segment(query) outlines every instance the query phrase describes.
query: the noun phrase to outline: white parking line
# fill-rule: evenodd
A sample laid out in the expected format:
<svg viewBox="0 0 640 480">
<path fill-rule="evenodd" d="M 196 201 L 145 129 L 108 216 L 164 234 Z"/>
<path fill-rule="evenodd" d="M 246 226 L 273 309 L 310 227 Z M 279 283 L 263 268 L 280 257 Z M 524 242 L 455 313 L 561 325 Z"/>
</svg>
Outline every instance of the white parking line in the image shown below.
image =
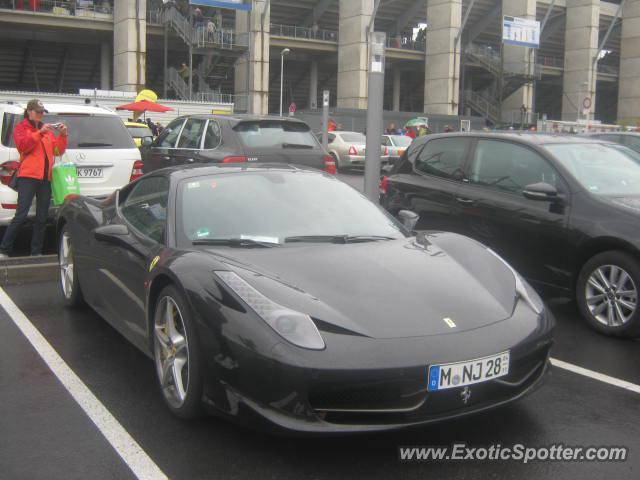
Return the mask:
<svg viewBox="0 0 640 480">
<path fill-rule="evenodd" d="M 599 381 L 605 383 L 640 394 L 640 386 L 620 379 L 603 374 L 553 358 L 550 359 L 553 366 L 567 370 L 577 374 L 585 376 Z"/>
<path fill-rule="evenodd" d="M 0 288 L 0 304 L 66 389 L 72 396 L 135 475 L 142 480 L 160 480 L 168 478 L 124 428 L 71 369 L 24 314 L 15 304 L 2 288 Z"/>
</svg>

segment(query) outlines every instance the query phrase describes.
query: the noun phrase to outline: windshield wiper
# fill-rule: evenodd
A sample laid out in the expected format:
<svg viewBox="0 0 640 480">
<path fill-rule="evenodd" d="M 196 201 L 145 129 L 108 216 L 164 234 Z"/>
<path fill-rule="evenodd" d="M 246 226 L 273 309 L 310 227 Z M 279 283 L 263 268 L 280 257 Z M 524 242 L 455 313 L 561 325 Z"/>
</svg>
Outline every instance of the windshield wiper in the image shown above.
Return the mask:
<svg viewBox="0 0 640 480">
<path fill-rule="evenodd" d="M 248 238 L 206 238 L 203 239 L 192 240 L 192 245 L 217 245 L 244 248 L 260 247 L 269 248 L 280 245 L 276 243 L 255 240 Z"/>
<path fill-rule="evenodd" d="M 110 143 L 90 142 L 87 142 L 85 143 L 78 143 L 78 147 L 86 147 L 84 148 L 93 147 L 103 147 L 112 146 L 112 144 Z"/>
<path fill-rule="evenodd" d="M 283 242 L 288 243 L 298 242 L 315 243 L 338 243 L 342 244 L 351 243 L 368 242 L 386 240 L 395 240 L 395 237 L 375 235 L 308 235 L 306 236 L 296 236 L 286 237 Z"/>
<path fill-rule="evenodd" d="M 308 149 L 313 149 L 314 147 L 310 145 L 304 144 L 284 143 L 282 143 L 282 148 L 289 148 Z"/>
</svg>

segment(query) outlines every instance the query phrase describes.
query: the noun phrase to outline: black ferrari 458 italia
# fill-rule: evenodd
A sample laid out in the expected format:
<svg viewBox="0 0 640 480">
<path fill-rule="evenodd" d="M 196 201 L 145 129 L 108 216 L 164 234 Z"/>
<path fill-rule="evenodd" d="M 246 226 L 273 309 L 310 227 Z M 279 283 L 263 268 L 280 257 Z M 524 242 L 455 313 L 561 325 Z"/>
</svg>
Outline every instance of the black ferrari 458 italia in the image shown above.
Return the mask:
<svg viewBox="0 0 640 480">
<path fill-rule="evenodd" d="M 171 412 L 186 419 L 208 410 L 253 426 L 308 433 L 368 431 L 413 426 L 478 412 L 517 400 L 538 387 L 547 369 L 554 326 L 553 317 L 530 286 L 499 256 L 476 241 L 457 234 L 430 232 L 416 235 L 348 185 L 322 172 L 285 165 L 237 166 L 192 166 L 157 170 L 124 187 L 104 201 L 83 197 L 68 198 L 58 215 L 59 253 L 62 294 L 69 307 L 86 302 L 137 347 L 153 358 L 162 395 Z"/>
</svg>

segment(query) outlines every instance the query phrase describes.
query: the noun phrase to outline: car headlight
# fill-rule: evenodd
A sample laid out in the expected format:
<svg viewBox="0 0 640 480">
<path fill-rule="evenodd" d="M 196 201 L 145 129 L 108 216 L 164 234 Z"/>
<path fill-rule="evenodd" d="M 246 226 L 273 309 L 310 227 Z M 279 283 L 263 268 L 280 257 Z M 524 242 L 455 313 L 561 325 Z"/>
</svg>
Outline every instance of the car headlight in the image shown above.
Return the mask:
<svg viewBox="0 0 640 480">
<path fill-rule="evenodd" d="M 295 345 L 304 348 L 316 350 L 321 350 L 326 347 L 322 337 L 310 316 L 280 305 L 266 297 L 235 273 L 230 271 L 215 271 L 214 273 L 230 288 L 273 329 L 286 340 Z"/>
<path fill-rule="evenodd" d="M 540 297 L 524 279 L 512 268 L 510 264 L 499 255 L 488 247 L 487 250 L 505 264 L 513 274 L 515 279 L 515 290 L 518 297 L 525 301 L 536 314 L 541 314 L 544 309 L 544 305 Z"/>
</svg>

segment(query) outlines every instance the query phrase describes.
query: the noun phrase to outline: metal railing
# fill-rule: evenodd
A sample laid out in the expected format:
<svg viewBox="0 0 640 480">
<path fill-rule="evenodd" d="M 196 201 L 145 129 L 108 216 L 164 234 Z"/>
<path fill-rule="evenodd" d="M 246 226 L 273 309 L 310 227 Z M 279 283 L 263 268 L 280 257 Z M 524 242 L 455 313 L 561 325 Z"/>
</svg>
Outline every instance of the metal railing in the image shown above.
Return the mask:
<svg viewBox="0 0 640 480">
<path fill-rule="evenodd" d="M 180 13 L 174 5 L 170 5 L 157 13 L 162 24 L 167 24 L 174 29 L 183 40 L 187 43 L 200 48 L 209 47 L 228 49 L 235 47 L 248 47 L 248 34 L 244 33 L 237 34 L 233 29 L 222 29 L 216 28 L 213 19 L 206 17 L 199 18 L 193 26 L 189 19 Z"/>
<path fill-rule="evenodd" d="M 37 14 L 47 14 L 65 16 L 73 16 L 83 18 L 98 18 L 105 19 L 113 17 L 113 1 L 89 0 L 77 0 L 73 2 L 58 0 L 5 0 L 0 2 L 0 10 L 12 10 Z"/>
<path fill-rule="evenodd" d="M 295 26 L 275 24 L 270 24 L 270 32 L 271 36 L 277 36 L 301 39 L 334 42 L 338 43 L 338 32 L 329 30 Z"/>
<path fill-rule="evenodd" d="M 465 103 L 481 114 L 495 123 L 499 120 L 499 111 L 494 102 L 475 92 L 468 90 L 463 93 Z"/>
<path fill-rule="evenodd" d="M 600 73 L 608 74 L 613 75 L 618 75 L 619 73 L 619 68 L 615 66 L 611 65 L 597 63 L 597 71 Z"/>
<path fill-rule="evenodd" d="M 548 67 L 564 69 L 564 59 L 560 57 L 549 56 L 545 55 L 539 55 L 536 60 L 537 65 L 544 67 Z"/>
<path fill-rule="evenodd" d="M 419 51 L 423 52 L 426 51 L 426 41 L 414 41 L 411 37 L 407 36 L 403 36 L 401 37 L 387 37 L 386 47 L 407 50 Z"/>
</svg>

